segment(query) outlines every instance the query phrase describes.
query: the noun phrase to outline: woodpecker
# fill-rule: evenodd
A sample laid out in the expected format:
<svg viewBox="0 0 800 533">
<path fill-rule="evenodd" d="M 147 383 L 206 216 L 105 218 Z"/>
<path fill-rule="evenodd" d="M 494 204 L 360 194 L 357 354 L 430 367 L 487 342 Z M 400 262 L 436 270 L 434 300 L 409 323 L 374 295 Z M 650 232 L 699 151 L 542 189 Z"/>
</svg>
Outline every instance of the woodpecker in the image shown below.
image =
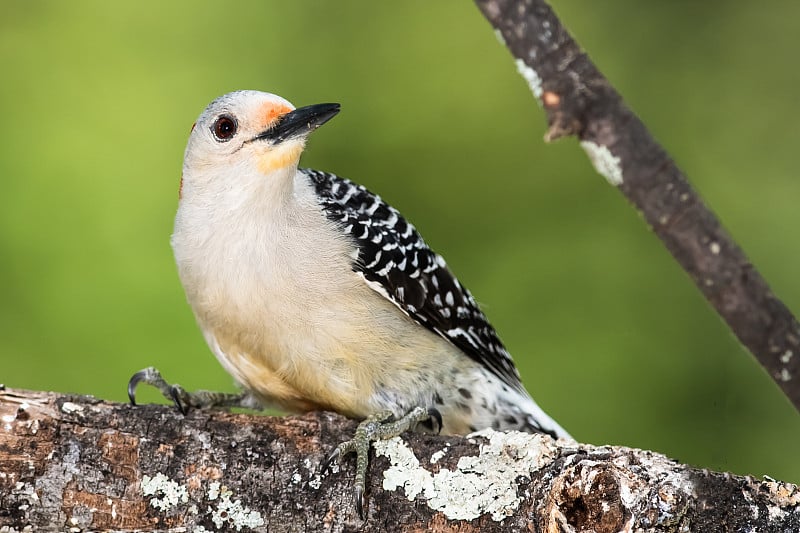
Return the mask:
<svg viewBox="0 0 800 533">
<path fill-rule="evenodd" d="M 298 108 L 279 96 L 257 91 L 236 91 L 217 98 L 203 111 L 192 129 L 185 152 L 179 202 L 171 243 L 186 296 L 210 349 L 245 392 L 240 395 L 187 391 L 164 380 L 152 367 L 135 374 L 128 386 L 132 403 L 138 382 L 151 383 L 182 408 L 222 405 L 272 406 L 291 412 L 328 409 L 362 421 L 355 438 L 336 447 L 330 459 L 357 452 L 356 505 L 361 515 L 369 443 L 394 436 L 408 429 L 437 429 L 446 434 L 465 434 L 485 428 L 546 433 L 554 437 L 570 437 L 529 395 L 509 354 L 469 291 L 455 278 L 442 257 L 428 247 L 416 229 L 399 212 L 364 187 L 330 173 L 297 167 L 309 134 L 340 112 L 339 104 L 321 104 Z"/>
</svg>

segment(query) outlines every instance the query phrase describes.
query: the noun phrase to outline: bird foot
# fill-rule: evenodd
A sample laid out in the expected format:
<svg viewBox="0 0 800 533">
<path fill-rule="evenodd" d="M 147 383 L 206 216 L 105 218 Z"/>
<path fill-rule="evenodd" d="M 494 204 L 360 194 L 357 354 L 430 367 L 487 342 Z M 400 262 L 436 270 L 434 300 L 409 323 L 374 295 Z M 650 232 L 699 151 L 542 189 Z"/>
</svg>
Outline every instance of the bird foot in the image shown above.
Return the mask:
<svg viewBox="0 0 800 533">
<path fill-rule="evenodd" d="M 437 432 L 441 430 L 442 424 L 442 417 L 438 410 L 431 408 L 416 407 L 398 420 L 393 420 L 393 413 L 389 411 L 383 411 L 367 418 L 359 424 L 352 439 L 341 443 L 336 447 L 323 464 L 323 471 L 327 471 L 333 462 L 340 463 L 343 457 L 351 453 L 356 453 L 356 472 L 354 486 L 354 494 L 356 509 L 360 518 L 364 519 L 364 496 L 370 446 L 375 441 L 388 439 L 398 436 L 404 432 L 415 428 L 418 423 L 430 420 L 438 425 Z"/>
<path fill-rule="evenodd" d="M 182 414 L 186 414 L 190 408 L 204 409 L 211 408 L 222 408 L 239 407 L 253 409 L 259 409 L 260 407 L 256 399 L 249 393 L 226 393 L 203 390 L 188 392 L 180 385 L 168 383 L 157 369 L 153 367 L 148 367 L 134 374 L 129 381 L 127 389 L 129 398 L 132 405 L 136 405 L 135 396 L 136 389 L 139 383 L 145 383 L 158 389 L 166 399 L 172 401 L 177 408 Z"/>
</svg>

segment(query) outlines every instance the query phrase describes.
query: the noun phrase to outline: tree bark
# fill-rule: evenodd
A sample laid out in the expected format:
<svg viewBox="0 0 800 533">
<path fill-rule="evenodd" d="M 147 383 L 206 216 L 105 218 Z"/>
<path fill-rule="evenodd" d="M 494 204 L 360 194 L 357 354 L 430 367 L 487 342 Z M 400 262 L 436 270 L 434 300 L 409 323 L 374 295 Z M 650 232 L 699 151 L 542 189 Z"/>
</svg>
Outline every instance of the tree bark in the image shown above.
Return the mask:
<svg viewBox="0 0 800 533">
<path fill-rule="evenodd" d="M 799 411 L 800 401 L 800 324 L 785 305 L 770 290 L 766 282 L 692 187 L 664 149 L 654 140 L 644 125 L 624 103 L 621 97 L 568 33 L 547 3 L 542 0 L 475 0 L 478 6 L 516 59 L 518 68 L 546 112 L 549 128 L 545 136 L 548 141 L 569 135 L 576 135 L 597 171 L 626 196 L 737 337 L 751 352 Z"/>
<path fill-rule="evenodd" d="M 692 531 L 800 531 L 800 492 L 795 485 L 694 469 L 652 452 L 612 446 L 595 447 L 538 435 L 486 432 L 467 438 L 411 434 L 376 445 L 369 471 L 366 518 L 362 522 L 354 512 L 353 491 L 354 460 L 348 457 L 337 471 L 321 475 L 318 465 L 335 446 L 352 435 L 355 423 L 332 413 L 312 413 L 294 418 L 194 411 L 184 416 L 171 407 L 156 405 L 134 407 L 84 396 L 6 389 L 0 392 L 0 531 L 208 531 L 539 531 L 543 532 Z"/>
</svg>

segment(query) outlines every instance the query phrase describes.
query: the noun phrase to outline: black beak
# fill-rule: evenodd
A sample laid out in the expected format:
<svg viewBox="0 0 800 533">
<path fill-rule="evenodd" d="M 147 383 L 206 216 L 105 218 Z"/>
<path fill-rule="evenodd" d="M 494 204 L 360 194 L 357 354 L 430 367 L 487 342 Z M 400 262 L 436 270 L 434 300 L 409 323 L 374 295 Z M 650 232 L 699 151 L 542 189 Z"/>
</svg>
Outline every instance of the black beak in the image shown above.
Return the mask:
<svg viewBox="0 0 800 533">
<path fill-rule="evenodd" d="M 283 115 L 268 129 L 256 136 L 253 140 L 267 140 L 277 144 L 289 139 L 306 136 L 329 120 L 340 111 L 340 103 L 322 103 L 299 108 Z"/>
</svg>

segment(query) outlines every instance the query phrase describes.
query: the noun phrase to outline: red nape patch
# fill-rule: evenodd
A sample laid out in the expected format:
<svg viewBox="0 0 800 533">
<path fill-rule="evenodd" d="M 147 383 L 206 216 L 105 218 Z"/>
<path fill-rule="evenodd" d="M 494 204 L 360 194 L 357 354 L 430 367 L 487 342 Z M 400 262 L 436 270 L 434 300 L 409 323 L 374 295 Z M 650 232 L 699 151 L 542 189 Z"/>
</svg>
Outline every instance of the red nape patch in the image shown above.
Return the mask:
<svg viewBox="0 0 800 533">
<path fill-rule="evenodd" d="M 179 183 L 179 188 L 178 193 L 179 201 L 182 197 L 182 191 L 183 181 L 183 177 L 182 174 Z"/>
</svg>

